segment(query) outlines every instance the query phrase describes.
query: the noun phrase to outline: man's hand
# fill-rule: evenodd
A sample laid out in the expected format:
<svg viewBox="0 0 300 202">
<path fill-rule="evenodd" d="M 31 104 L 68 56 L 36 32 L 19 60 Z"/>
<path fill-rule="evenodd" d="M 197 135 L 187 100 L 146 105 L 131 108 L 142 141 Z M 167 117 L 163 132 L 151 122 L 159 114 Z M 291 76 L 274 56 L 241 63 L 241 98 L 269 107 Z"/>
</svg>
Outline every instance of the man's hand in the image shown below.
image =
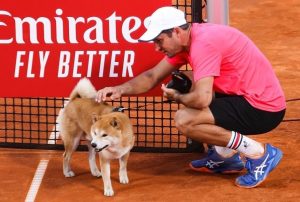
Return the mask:
<svg viewBox="0 0 300 202">
<path fill-rule="evenodd" d="M 192 80 L 186 75 L 180 71 L 177 70 L 172 72 L 172 78 L 166 85 L 167 88 L 171 88 L 176 90 L 180 93 L 184 94 L 189 92 L 192 86 Z"/>
<path fill-rule="evenodd" d="M 98 102 L 106 101 L 106 100 L 108 96 L 111 100 L 115 100 L 118 99 L 122 96 L 123 92 L 122 94 L 122 88 L 117 86 L 113 87 L 106 87 L 98 91 L 96 96 L 95 101 Z"/>
<path fill-rule="evenodd" d="M 162 84 L 161 88 L 163 92 L 163 97 L 167 98 L 168 100 L 173 101 L 179 102 L 180 100 L 179 101 L 180 93 L 176 90 L 171 88 L 167 88 L 165 84 Z"/>
</svg>

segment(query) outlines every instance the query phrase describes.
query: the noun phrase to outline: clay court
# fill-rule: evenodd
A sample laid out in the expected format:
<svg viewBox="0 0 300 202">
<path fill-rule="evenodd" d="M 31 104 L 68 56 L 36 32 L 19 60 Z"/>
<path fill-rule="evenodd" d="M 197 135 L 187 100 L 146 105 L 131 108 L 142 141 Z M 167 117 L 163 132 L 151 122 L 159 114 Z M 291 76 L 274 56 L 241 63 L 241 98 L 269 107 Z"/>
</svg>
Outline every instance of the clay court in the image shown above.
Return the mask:
<svg viewBox="0 0 300 202">
<path fill-rule="evenodd" d="M 129 184 L 123 185 L 118 182 L 118 161 L 113 162 L 111 166 L 112 184 L 116 195 L 110 198 L 103 196 L 103 184 L 102 179 L 91 176 L 88 165 L 87 152 L 78 150 L 73 156 L 72 165 L 77 176 L 70 178 L 65 178 L 62 172 L 62 150 L 20 149 L 0 148 L 0 201 L 12 202 L 25 200 L 31 185 L 39 163 L 46 165 L 46 170 L 34 201 L 40 202 L 123 201 L 157 201 L 161 202 L 170 201 L 229 201 L 233 202 L 238 201 L 276 201 L 292 202 L 300 200 L 300 152 L 298 148 L 300 144 L 299 130 L 300 126 L 300 84 L 300 0 L 277 1 L 265 0 L 230 0 L 230 24 L 248 35 L 258 46 L 270 60 L 281 83 L 287 99 L 287 112 L 284 120 L 277 128 L 269 133 L 258 136 L 252 136 L 253 138 L 263 142 L 268 142 L 280 148 L 284 152 L 284 157 L 279 165 L 260 186 L 252 189 L 237 188 L 234 184 L 237 174 L 226 175 L 216 174 L 197 173 L 189 169 L 188 165 L 189 161 L 202 157 L 204 153 L 154 153 L 132 152 L 128 164 Z"/>
</svg>

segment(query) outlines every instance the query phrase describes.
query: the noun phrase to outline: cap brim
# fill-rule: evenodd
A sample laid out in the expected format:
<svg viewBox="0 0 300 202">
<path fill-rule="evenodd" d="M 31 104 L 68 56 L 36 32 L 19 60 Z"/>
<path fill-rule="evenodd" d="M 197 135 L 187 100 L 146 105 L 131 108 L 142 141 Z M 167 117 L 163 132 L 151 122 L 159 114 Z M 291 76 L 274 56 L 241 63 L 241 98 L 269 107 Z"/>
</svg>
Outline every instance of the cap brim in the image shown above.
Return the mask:
<svg viewBox="0 0 300 202">
<path fill-rule="evenodd" d="M 159 30 L 152 30 L 148 29 L 138 40 L 140 42 L 147 42 L 152 41 L 162 32 Z"/>
</svg>

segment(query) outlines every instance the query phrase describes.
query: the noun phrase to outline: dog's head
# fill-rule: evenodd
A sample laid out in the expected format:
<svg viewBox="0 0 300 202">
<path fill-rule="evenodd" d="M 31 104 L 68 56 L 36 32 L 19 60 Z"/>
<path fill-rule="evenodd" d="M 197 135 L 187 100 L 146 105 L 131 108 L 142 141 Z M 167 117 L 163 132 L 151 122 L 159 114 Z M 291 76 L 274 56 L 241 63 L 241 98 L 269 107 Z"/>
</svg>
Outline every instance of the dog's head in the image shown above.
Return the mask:
<svg viewBox="0 0 300 202">
<path fill-rule="evenodd" d="M 120 143 L 122 137 L 121 136 L 121 121 L 115 113 L 111 113 L 113 114 L 107 114 L 99 116 L 100 115 L 93 115 L 93 124 L 91 128 L 91 135 L 92 139 L 91 144 L 94 149 L 98 152 L 102 151 L 102 150 L 112 148 Z"/>
</svg>

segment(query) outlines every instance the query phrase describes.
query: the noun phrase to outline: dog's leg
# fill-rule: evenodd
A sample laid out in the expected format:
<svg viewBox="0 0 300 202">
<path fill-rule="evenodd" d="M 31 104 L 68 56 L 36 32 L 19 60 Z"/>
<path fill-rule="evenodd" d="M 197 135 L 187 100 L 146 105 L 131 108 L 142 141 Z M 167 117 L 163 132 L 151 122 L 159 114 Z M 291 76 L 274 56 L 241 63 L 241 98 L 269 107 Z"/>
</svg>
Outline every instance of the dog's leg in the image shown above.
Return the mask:
<svg viewBox="0 0 300 202">
<path fill-rule="evenodd" d="M 89 164 L 91 173 L 93 176 L 100 177 L 101 175 L 101 173 L 98 168 L 96 162 L 96 153 L 94 148 L 92 148 L 91 143 L 92 142 L 88 141 L 87 142 L 89 153 Z"/>
<path fill-rule="evenodd" d="M 120 165 L 119 172 L 119 179 L 120 183 L 125 184 L 129 183 L 129 181 L 127 173 L 127 163 L 129 156 L 130 152 L 127 153 L 119 159 L 119 167 Z"/>
<path fill-rule="evenodd" d="M 114 194 L 114 193 L 111 182 L 110 173 L 110 160 L 103 158 L 100 153 L 100 163 L 102 176 L 104 188 L 104 195 L 107 196 L 113 196 Z"/>
<path fill-rule="evenodd" d="M 64 143 L 65 151 L 63 155 L 64 159 L 63 160 L 63 172 L 66 178 L 67 177 L 71 177 L 75 176 L 75 174 L 71 169 L 70 163 L 71 157 L 73 153 L 77 148 L 80 141 L 81 136 L 82 132 L 73 139 L 69 138 L 64 140 Z M 74 134 L 69 134 L 72 135 Z"/>
</svg>

